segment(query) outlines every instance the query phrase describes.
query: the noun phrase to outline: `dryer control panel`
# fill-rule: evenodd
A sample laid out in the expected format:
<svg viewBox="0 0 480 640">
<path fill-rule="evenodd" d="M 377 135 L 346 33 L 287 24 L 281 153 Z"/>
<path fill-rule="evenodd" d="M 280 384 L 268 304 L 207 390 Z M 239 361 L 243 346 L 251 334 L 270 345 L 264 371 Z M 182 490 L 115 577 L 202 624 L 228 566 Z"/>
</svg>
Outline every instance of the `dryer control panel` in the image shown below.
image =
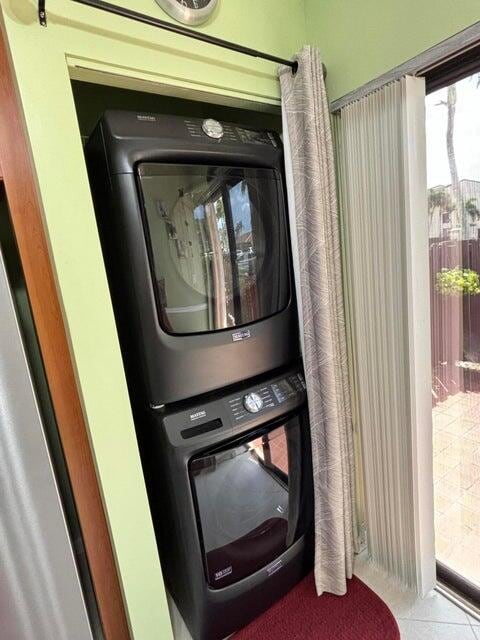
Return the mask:
<svg viewBox="0 0 480 640">
<path fill-rule="evenodd" d="M 201 139 L 206 137 L 219 142 L 232 143 L 237 143 L 274 146 L 276 149 L 279 145 L 274 132 L 242 127 L 231 123 L 219 122 L 211 118 L 203 120 L 193 118 L 185 119 L 185 126 L 189 136 L 197 139 Z"/>
<path fill-rule="evenodd" d="M 306 399 L 306 386 L 302 372 L 296 370 L 250 387 L 243 387 L 237 392 L 214 398 L 210 396 L 194 405 L 169 413 L 168 409 L 162 419 L 169 441 L 175 446 L 192 443 L 192 439 L 200 441 L 209 439 L 221 433 L 225 438 L 244 430 L 272 420 L 300 406 Z"/>
</svg>

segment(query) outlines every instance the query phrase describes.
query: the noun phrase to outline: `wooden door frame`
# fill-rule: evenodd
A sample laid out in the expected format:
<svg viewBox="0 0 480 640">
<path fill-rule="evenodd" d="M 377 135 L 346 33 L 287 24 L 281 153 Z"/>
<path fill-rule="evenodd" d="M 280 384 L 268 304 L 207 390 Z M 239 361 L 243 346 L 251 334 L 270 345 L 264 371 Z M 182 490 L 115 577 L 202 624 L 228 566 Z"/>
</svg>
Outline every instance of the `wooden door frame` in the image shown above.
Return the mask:
<svg viewBox="0 0 480 640">
<path fill-rule="evenodd" d="M 94 590 L 104 634 L 106 640 L 127 640 L 131 637 L 106 516 L 103 505 L 77 382 L 60 300 L 45 229 L 42 204 L 39 195 L 34 167 L 16 80 L 5 34 L 0 31 L 0 174 L 4 183 L 10 214 L 24 274 L 29 299 L 41 353 L 79 520 Z"/>
</svg>

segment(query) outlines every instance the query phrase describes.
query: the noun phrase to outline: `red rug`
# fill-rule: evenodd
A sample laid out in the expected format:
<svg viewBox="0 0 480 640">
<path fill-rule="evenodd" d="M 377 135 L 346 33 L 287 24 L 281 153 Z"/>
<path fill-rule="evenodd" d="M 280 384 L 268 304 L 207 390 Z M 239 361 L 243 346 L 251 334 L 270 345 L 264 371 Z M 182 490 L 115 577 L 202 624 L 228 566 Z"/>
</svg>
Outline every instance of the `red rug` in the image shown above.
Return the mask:
<svg viewBox="0 0 480 640">
<path fill-rule="evenodd" d="M 396 621 L 385 603 L 368 587 L 356 577 L 348 581 L 348 590 L 346 595 L 341 597 L 328 594 L 317 597 L 312 573 L 301 582 L 281 600 L 243 629 L 234 635 L 233 640 L 400 640 L 400 634 Z"/>
</svg>

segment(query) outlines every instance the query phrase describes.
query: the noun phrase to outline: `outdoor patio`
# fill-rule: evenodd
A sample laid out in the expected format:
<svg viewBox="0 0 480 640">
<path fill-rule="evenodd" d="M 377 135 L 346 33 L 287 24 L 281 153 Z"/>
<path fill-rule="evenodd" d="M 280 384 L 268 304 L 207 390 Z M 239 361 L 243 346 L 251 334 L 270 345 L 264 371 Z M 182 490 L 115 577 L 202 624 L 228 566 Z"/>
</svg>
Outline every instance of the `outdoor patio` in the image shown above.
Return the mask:
<svg viewBox="0 0 480 640">
<path fill-rule="evenodd" d="M 437 558 L 442 562 L 478 586 L 480 586 L 480 393 L 459 392 L 436 405 L 433 410 L 433 434 L 436 547 Z"/>
</svg>

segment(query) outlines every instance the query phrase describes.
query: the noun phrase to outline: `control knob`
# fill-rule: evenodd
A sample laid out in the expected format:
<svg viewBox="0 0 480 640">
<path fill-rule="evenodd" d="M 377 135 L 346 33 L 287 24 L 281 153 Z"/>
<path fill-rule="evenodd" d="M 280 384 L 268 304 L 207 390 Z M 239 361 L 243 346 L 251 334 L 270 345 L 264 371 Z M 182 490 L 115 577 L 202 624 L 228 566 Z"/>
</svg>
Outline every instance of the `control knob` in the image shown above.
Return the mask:
<svg viewBox="0 0 480 640">
<path fill-rule="evenodd" d="M 222 124 L 216 120 L 209 118 L 202 121 L 202 129 L 205 134 L 211 138 L 215 139 L 219 139 L 223 137 L 224 131 Z"/>
<path fill-rule="evenodd" d="M 260 411 L 263 407 L 263 401 L 259 394 L 254 392 L 250 392 L 244 396 L 243 401 L 244 406 L 247 411 L 251 413 L 256 413 Z"/>
</svg>

